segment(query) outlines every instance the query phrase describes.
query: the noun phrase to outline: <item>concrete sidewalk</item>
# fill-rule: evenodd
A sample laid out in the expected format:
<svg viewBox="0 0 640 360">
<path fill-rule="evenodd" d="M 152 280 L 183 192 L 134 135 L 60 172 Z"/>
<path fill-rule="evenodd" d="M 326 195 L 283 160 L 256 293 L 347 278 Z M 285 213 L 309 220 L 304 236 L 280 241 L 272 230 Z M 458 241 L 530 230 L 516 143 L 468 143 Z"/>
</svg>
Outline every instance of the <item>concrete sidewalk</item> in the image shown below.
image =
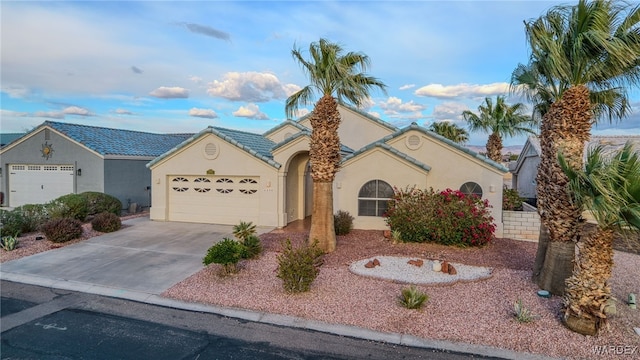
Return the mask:
<svg viewBox="0 0 640 360">
<path fill-rule="evenodd" d="M 52 288 L 76 291 L 120 298 L 180 309 L 213 313 L 246 320 L 326 332 L 346 336 L 401 345 L 439 349 L 509 359 L 550 359 L 545 357 L 485 346 L 417 338 L 413 336 L 393 333 L 384 333 L 350 326 L 331 324 L 296 317 L 192 303 L 160 297 L 162 292 L 195 273 L 203 269 L 202 259 L 210 246 L 226 237 L 232 237 L 232 226 L 188 223 L 150 221 L 146 216 L 125 221 L 121 230 L 71 245 L 0 264 L 0 279 L 10 281 Z M 258 228 L 259 234 L 271 231 L 271 228 Z"/>
</svg>

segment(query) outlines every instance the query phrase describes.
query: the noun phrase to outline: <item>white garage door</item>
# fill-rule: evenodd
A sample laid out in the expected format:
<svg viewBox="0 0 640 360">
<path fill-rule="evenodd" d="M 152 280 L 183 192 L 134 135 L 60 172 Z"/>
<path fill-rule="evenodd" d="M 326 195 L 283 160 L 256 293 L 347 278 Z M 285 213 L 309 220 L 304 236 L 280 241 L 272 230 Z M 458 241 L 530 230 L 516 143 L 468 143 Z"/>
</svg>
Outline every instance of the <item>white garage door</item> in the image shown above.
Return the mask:
<svg viewBox="0 0 640 360">
<path fill-rule="evenodd" d="M 74 165 L 41 165 L 11 164 L 9 167 L 9 206 L 15 207 L 27 204 L 42 204 L 59 197 L 74 192 Z"/>
<path fill-rule="evenodd" d="M 181 175 L 179 176 L 169 176 L 168 181 L 168 218 L 172 221 L 177 221 L 237 225 L 241 221 L 249 221 L 259 225 L 259 177 L 207 176 L 195 176 Z"/>
</svg>

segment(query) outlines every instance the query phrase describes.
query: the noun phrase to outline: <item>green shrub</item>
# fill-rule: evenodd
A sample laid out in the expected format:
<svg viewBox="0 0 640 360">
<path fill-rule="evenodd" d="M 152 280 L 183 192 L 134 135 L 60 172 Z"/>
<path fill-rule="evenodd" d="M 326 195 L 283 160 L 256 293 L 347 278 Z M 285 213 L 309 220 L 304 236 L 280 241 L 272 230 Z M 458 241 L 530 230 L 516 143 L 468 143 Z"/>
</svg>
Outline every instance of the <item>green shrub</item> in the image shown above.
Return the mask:
<svg viewBox="0 0 640 360">
<path fill-rule="evenodd" d="M 88 203 L 86 198 L 79 194 L 67 194 L 53 200 L 47 204 L 47 210 L 51 219 L 62 218 L 69 218 L 76 219 L 80 221 L 84 221 L 88 214 Z"/>
<path fill-rule="evenodd" d="M 103 212 L 98 214 L 92 219 L 91 223 L 94 230 L 101 232 L 108 233 L 116 231 L 121 228 L 121 222 L 120 217 L 112 213 L 108 212 Z"/>
<path fill-rule="evenodd" d="M 252 224 L 252 222 L 247 222 L 241 221 L 238 225 L 234 225 L 233 228 L 233 233 L 236 238 L 237 238 L 241 241 L 245 241 L 248 237 L 253 235 L 256 234 L 256 225 Z"/>
<path fill-rule="evenodd" d="M 466 195 L 460 191 L 448 189 L 438 192 L 431 189 L 422 191 L 414 188 L 408 188 L 404 190 L 396 189 L 394 197 L 390 200 L 385 220 L 391 229 L 399 231 L 404 242 L 433 242 L 446 245 L 469 246 L 479 246 L 487 244 L 492 240 L 495 229 L 488 201 L 473 195 Z"/>
<path fill-rule="evenodd" d="M 518 299 L 514 304 L 514 315 L 516 319 L 519 323 L 529 323 L 534 321 L 536 317 L 529 309 L 524 306 L 521 299 Z"/>
<path fill-rule="evenodd" d="M 423 305 L 429 298 L 428 295 L 419 290 L 413 285 L 409 287 L 402 289 L 401 294 L 398 298 L 398 304 L 408 309 L 420 309 Z"/>
<path fill-rule="evenodd" d="M 10 211 L 6 210 L 0 209 L 0 236 L 14 236 L 18 237 L 21 235 L 24 221 L 24 219 L 21 212 L 13 210 Z"/>
<path fill-rule="evenodd" d="M 255 235 L 248 235 L 242 243 L 243 247 L 244 247 L 242 255 L 242 259 L 252 259 L 257 257 L 261 254 L 262 250 L 262 245 L 259 237 Z"/>
<path fill-rule="evenodd" d="M 345 235 L 349 233 L 353 228 L 353 223 L 354 217 L 350 215 L 348 211 L 339 210 L 334 216 L 334 226 L 336 235 Z"/>
<path fill-rule="evenodd" d="M 113 196 L 104 193 L 98 192 L 84 192 L 79 195 L 84 197 L 87 202 L 88 212 L 88 216 L 93 216 L 103 212 L 107 212 L 112 213 L 115 215 L 120 216 L 122 211 L 122 204 L 120 200 Z"/>
<path fill-rule="evenodd" d="M 505 188 L 503 191 L 503 196 L 502 209 L 510 211 L 518 211 L 522 210 L 523 206 L 524 198 L 521 197 L 516 189 L 511 189 Z"/>
<path fill-rule="evenodd" d="M 283 248 L 282 253 L 277 256 L 278 264 L 277 273 L 277 277 L 282 279 L 284 290 L 290 293 L 296 293 L 309 291 L 311 285 L 319 273 L 320 267 L 322 264 L 323 251 L 318 247 L 318 242 L 314 241 L 310 246 L 308 243 L 294 249 L 289 238 L 282 244 Z"/>
<path fill-rule="evenodd" d="M 23 221 L 21 229 L 22 233 L 27 233 L 37 231 L 40 227 L 43 224 L 49 219 L 49 215 L 46 206 L 42 204 L 27 204 L 17 207 L 13 211 L 21 213 Z"/>
<path fill-rule="evenodd" d="M 6 251 L 10 251 L 14 250 L 17 246 L 19 242 L 18 237 L 16 236 L 4 236 L 0 238 L 0 247 Z"/>
<path fill-rule="evenodd" d="M 226 275 L 237 273 L 238 269 L 237 265 L 243 254 L 245 248 L 242 244 L 235 240 L 227 238 L 224 238 L 223 240 L 217 243 L 208 249 L 206 256 L 203 259 L 203 264 L 206 265 L 213 263 L 219 264 L 223 266 L 221 274 Z"/>
<path fill-rule="evenodd" d="M 82 223 L 79 220 L 70 218 L 56 218 L 48 221 L 41 227 L 41 230 L 50 241 L 57 243 L 63 243 L 80 237 L 83 233 Z"/>
</svg>

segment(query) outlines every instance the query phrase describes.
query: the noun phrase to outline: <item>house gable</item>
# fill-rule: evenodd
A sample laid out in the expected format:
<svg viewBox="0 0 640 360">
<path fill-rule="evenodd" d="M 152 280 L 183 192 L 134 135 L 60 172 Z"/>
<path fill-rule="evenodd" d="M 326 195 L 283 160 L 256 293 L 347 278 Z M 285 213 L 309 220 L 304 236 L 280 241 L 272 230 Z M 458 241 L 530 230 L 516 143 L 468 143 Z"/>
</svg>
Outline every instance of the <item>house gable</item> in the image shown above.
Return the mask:
<svg viewBox="0 0 640 360">
<path fill-rule="evenodd" d="M 345 105 L 338 105 L 338 109 L 341 115 L 341 123 L 338 132 L 341 143 L 346 147 L 357 150 L 390 134 L 398 130 L 397 128 L 386 122 L 356 109 Z M 298 120 L 298 123 L 308 128 L 311 128 L 310 119 L 310 114 Z"/>
<path fill-rule="evenodd" d="M 264 137 L 276 143 L 280 143 L 286 140 L 292 136 L 300 132 L 307 131 L 311 130 L 294 121 L 286 120 L 281 123 L 275 127 L 269 130 L 263 134 Z"/>
</svg>

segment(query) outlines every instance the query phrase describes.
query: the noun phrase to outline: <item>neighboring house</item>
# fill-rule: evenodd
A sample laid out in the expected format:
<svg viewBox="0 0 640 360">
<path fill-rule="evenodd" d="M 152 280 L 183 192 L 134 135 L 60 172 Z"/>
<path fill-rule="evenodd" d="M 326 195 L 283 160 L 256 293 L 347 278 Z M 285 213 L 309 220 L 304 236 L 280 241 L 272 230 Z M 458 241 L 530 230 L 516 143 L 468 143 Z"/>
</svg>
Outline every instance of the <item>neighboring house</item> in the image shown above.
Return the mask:
<svg viewBox="0 0 640 360">
<path fill-rule="evenodd" d="M 0 134 L 0 148 L 1 148 L 7 145 L 16 140 L 24 135 L 24 133 L 4 133 Z"/>
<path fill-rule="evenodd" d="M 45 203 L 62 195 L 90 191 L 102 192 L 117 197 L 125 208 L 130 203 L 136 203 L 144 208 L 150 206 L 151 186 L 151 173 L 145 165 L 151 160 L 192 136 L 194 134 L 157 134 L 47 121 L 0 150 L 0 191 L 3 196 L 3 206 L 14 207 L 32 203 Z"/>
<path fill-rule="evenodd" d="M 310 118 L 306 116 L 296 121 L 287 120 L 262 135 L 215 127 L 208 127 L 149 163 L 152 175 L 152 196 L 151 219 L 163 221 L 182 221 L 227 224 L 236 224 L 240 221 L 250 221 L 257 225 L 279 227 L 311 215 L 312 183 L 309 173 Z M 415 124 L 399 129 L 388 123 L 350 107 L 339 106 L 342 122 L 339 131 L 342 147 L 342 163 L 334 183 L 334 211 L 343 210 L 354 216 L 354 227 L 358 229 L 386 229 L 383 215 L 394 188 L 417 187 L 423 189 L 431 187 L 437 190 L 460 189 L 467 193 L 476 193 L 493 205 L 492 214 L 498 227 L 495 236 L 502 236 L 502 202 L 503 176 L 508 171 L 505 167 Z"/>
<path fill-rule="evenodd" d="M 525 143 L 515 166 L 512 170 L 512 188 L 517 190 L 521 196 L 530 200 L 535 204 L 536 194 L 536 177 L 540 160 L 541 150 L 538 137 L 534 136 L 530 136 Z M 604 146 L 606 152 L 612 152 L 622 148 L 627 141 L 632 142 L 635 146 L 636 151 L 640 152 L 640 135 L 632 136 L 592 136 L 590 140 L 585 144 L 585 158 L 590 148 L 597 146 Z"/>
</svg>

